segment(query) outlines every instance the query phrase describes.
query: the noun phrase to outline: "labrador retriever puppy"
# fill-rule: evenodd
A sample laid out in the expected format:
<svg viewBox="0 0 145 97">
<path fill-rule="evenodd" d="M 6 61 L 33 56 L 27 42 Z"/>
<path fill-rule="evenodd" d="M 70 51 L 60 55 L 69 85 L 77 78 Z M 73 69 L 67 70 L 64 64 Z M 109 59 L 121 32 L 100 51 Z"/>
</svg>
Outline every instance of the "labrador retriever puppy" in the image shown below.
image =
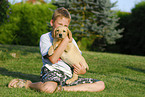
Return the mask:
<svg viewBox="0 0 145 97">
<path fill-rule="evenodd" d="M 89 69 L 88 65 L 85 60 L 83 56 L 82 56 L 80 52 L 77 48 L 72 42 L 73 41 L 69 42 L 66 48 L 61 56 L 62 57 L 60 58 L 72 67 L 75 63 L 76 66 L 81 64 L 82 65 L 88 70 Z M 70 38 L 72 37 L 72 33 L 71 32 L 68 28 L 63 26 L 61 26 L 57 27 L 55 30 L 54 28 L 54 33 L 52 35 L 53 39 L 54 37 L 53 44 L 50 48 L 48 54 L 49 56 L 53 54 L 55 49 L 57 48 L 63 39 L 67 36 Z M 67 83 L 65 84 L 69 84 L 73 82 L 78 79 L 78 75 L 74 73 L 73 72 L 73 77 L 65 82 Z"/>
</svg>

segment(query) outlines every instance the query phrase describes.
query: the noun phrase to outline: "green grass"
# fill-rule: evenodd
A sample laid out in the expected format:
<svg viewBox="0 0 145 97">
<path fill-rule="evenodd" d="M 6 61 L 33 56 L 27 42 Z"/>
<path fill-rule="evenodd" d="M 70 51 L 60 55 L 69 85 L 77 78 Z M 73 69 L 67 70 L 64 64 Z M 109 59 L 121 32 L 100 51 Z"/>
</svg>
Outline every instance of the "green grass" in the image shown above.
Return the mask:
<svg viewBox="0 0 145 97">
<path fill-rule="evenodd" d="M 120 54 L 105 53 L 95 52 L 83 51 L 83 55 L 88 63 L 90 68 L 85 75 L 81 75 L 84 77 L 89 77 L 101 80 L 105 82 L 106 87 L 104 91 L 96 93 L 84 92 L 63 92 L 51 94 L 43 93 L 35 91 L 30 89 L 20 88 L 21 89 L 15 88 L 8 88 L 7 86 L 10 80 L 17 78 L 30 80 L 34 82 L 40 81 L 39 80 L 39 76 L 42 65 L 41 55 L 40 55 L 39 51 L 39 47 L 22 46 L 8 45 L 0 45 L 0 97 L 43 97 L 47 96 L 54 97 L 103 97 L 145 97 L 145 57 L 141 56 L 122 55 Z M 16 57 L 12 57 L 11 54 L 16 54 Z"/>
</svg>

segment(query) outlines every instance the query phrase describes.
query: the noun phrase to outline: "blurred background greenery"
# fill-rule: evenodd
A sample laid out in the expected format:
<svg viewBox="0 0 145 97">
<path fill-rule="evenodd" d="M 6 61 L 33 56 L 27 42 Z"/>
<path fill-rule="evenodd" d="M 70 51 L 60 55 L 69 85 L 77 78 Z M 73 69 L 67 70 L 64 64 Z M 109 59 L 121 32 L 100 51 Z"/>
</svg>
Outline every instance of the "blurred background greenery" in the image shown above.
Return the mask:
<svg viewBox="0 0 145 97">
<path fill-rule="evenodd" d="M 6 0 L 1 0 L 0 3 L 0 44 L 26 45 L 33 46 L 39 46 L 39 39 L 42 34 L 52 30 L 51 29 L 49 22 L 51 19 L 54 10 L 59 7 L 65 7 L 71 13 L 72 19 L 71 23 L 69 27 L 73 34 L 74 39 L 76 40 L 81 50 L 97 51 L 108 52 L 121 53 L 128 54 L 141 55 L 145 55 L 145 21 L 145 1 L 140 2 L 133 8 L 131 12 L 124 12 L 112 10 L 110 9 L 115 6 L 116 2 L 112 3 L 108 0 L 51 0 L 51 2 L 47 3 L 42 0 L 22 0 L 26 2 L 17 3 L 12 5 Z"/>
</svg>

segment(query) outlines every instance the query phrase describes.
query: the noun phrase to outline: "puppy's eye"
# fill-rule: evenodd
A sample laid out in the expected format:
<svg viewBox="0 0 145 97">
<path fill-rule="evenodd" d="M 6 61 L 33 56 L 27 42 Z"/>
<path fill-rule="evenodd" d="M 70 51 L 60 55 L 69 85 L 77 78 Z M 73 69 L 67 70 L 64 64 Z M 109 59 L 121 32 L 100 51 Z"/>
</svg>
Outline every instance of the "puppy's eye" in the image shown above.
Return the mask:
<svg viewBox="0 0 145 97">
<path fill-rule="evenodd" d="M 59 32 L 59 30 L 56 30 L 56 32 Z"/>
<path fill-rule="evenodd" d="M 63 32 L 66 32 L 64 29 Z"/>
</svg>

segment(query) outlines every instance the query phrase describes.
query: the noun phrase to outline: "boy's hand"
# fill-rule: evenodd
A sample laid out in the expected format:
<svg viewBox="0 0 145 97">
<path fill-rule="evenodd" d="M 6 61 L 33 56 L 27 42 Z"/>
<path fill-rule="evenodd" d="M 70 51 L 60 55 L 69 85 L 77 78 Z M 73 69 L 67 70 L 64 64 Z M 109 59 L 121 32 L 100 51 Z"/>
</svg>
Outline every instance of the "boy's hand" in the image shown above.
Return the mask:
<svg viewBox="0 0 145 97">
<path fill-rule="evenodd" d="M 79 74 L 85 74 L 86 72 L 86 70 L 84 66 L 80 63 L 80 66 L 73 65 L 74 69 L 74 73 Z"/>
</svg>

